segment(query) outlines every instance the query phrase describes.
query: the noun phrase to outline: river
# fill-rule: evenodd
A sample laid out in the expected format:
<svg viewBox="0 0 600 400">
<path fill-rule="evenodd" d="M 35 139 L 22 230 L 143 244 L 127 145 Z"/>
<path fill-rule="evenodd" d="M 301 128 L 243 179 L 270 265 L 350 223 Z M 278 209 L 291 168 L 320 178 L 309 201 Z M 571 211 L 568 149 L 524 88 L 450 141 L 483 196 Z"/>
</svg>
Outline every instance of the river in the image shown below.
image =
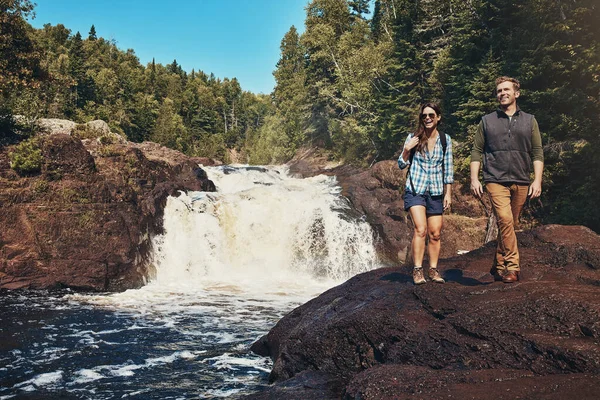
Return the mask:
<svg viewBox="0 0 600 400">
<path fill-rule="evenodd" d="M 284 167 L 221 166 L 204 168 L 217 187 L 216 193 L 192 192 L 168 199 L 164 217 L 165 234 L 153 238 L 153 263 L 155 270 L 145 287 L 120 293 L 94 293 L 17 291 L 0 293 L 0 399 L 199 399 L 236 398 L 265 388 L 272 360 L 252 354 L 248 348 L 292 309 L 356 274 L 379 267 L 374 248 L 374 235 L 369 225 L 351 211 L 333 177 L 320 176 L 304 179 L 292 178 Z"/>
</svg>

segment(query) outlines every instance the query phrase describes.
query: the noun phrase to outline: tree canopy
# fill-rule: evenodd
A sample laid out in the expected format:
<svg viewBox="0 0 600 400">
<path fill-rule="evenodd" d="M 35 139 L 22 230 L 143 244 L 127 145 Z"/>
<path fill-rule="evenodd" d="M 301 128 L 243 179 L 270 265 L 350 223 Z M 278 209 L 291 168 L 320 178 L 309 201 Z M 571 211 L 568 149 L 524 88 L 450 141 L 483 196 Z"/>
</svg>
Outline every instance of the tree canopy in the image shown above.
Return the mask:
<svg viewBox="0 0 600 400">
<path fill-rule="evenodd" d="M 293 25 L 281 40 L 280 57 L 273 73 L 277 83 L 271 95 L 257 95 L 243 90 L 235 77 L 222 79 L 198 69 L 186 72 L 176 60 L 164 66 L 154 61 L 142 66 L 133 49 L 120 50 L 115 42 L 98 36 L 94 24 L 86 37 L 60 24 L 35 30 L 25 20 L 33 15 L 34 7 L 30 0 L 1 0 L 0 11 L 0 109 L 27 116 L 69 118 L 79 122 L 101 119 L 132 141 L 153 140 L 191 155 L 225 157 L 232 148 L 252 163 L 278 163 L 288 161 L 301 145 L 322 146 L 347 162 L 365 165 L 397 155 L 407 134 L 415 128 L 417 107 L 425 101 L 439 101 L 443 110 L 443 129 L 462 145 L 457 147 L 458 176 L 465 176 L 472 133 L 481 116 L 495 109 L 494 80 L 499 75 L 515 76 L 522 82 L 519 106 L 537 117 L 542 131 L 546 160 L 542 203 L 531 207 L 535 216 L 549 222 L 582 223 L 600 231 L 600 212 L 596 206 L 600 191 L 600 181 L 592 172 L 600 168 L 600 137 L 595 131 L 600 121 L 600 6 L 596 0 L 526 0 L 509 4 L 499 0 L 372 0 L 311 0 L 306 7 L 305 30 L 301 35 Z"/>
</svg>

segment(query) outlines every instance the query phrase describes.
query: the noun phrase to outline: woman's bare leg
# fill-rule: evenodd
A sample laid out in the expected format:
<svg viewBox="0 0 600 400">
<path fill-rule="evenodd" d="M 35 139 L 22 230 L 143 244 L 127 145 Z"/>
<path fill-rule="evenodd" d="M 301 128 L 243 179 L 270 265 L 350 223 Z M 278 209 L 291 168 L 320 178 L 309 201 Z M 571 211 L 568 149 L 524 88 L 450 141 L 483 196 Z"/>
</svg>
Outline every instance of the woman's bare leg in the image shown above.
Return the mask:
<svg viewBox="0 0 600 400">
<path fill-rule="evenodd" d="M 427 220 L 426 211 L 424 206 L 412 206 L 409 210 L 414 226 L 414 232 L 412 242 L 411 244 L 412 256 L 414 262 L 414 266 L 420 267 L 423 265 L 423 261 L 425 250 L 425 244 L 427 232 Z"/>
<path fill-rule="evenodd" d="M 443 219 L 442 215 L 432 215 L 427 217 L 427 227 L 429 240 L 428 247 L 429 264 L 430 268 L 437 268 L 441 246 L 441 231 L 443 223 Z"/>
</svg>

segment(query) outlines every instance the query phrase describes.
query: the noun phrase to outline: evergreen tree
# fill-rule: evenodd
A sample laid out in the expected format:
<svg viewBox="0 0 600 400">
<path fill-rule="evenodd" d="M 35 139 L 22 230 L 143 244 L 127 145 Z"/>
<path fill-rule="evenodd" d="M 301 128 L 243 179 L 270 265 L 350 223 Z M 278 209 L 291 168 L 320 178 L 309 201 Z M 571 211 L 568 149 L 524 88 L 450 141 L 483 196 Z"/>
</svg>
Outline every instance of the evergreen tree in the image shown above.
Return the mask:
<svg viewBox="0 0 600 400">
<path fill-rule="evenodd" d="M 183 71 L 181 67 L 177 62 L 175 58 L 171 64 L 167 64 L 167 71 L 170 73 L 175 74 L 181 76 L 183 75 Z"/>
<path fill-rule="evenodd" d="M 414 116 L 418 108 L 423 102 L 431 100 L 431 88 L 427 80 L 428 71 L 419 35 L 414 28 L 422 19 L 419 1 L 411 0 L 394 0 L 389 7 L 388 11 L 393 10 L 393 14 L 387 16 L 393 36 L 393 52 L 388 62 L 387 73 L 377 82 L 379 87 L 376 126 L 381 149 L 384 155 L 390 157 L 401 145 L 405 137 L 415 126 Z"/>
<path fill-rule="evenodd" d="M 371 28 L 374 41 L 377 44 L 380 40 L 382 33 L 382 25 L 381 21 L 382 15 L 381 4 L 380 0 L 375 0 L 374 10 L 373 17 L 370 22 L 371 24 Z"/>
<path fill-rule="evenodd" d="M 23 96 L 18 92 L 24 90 L 32 90 L 38 87 L 42 72 L 40 65 L 40 56 L 28 31 L 28 25 L 25 20 L 33 11 L 33 4 L 28 0 L 0 1 L 0 145 L 17 138 L 15 132 L 22 130 L 16 128 L 16 123 L 12 117 L 13 108 L 15 101 L 28 100 L 30 96 Z M 36 107 L 30 101 L 28 107 Z"/>
<path fill-rule="evenodd" d="M 11 91 L 36 84 L 35 79 L 40 73 L 40 56 L 28 32 L 28 25 L 25 19 L 33 13 L 33 3 L 27 0 L 0 1 L 0 99 L 6 100 Z"/>
<path fill-rule="evenodd" d="M 307 124 L 309 115 L 308 94 L 306 84 L 307 75 L 305 53 L 296 29 L 293 25 L 281 41 L 280 52 L 280 58 L 277 64 L 277 68 L 274 74 L 276 85 L 273 94 L 273 98 L 277 109 L 284 121 L 285 129 L 292 147 L 296 147 L 303 142 L 304 131 Z"/>
<path fill-rule="evenodd" d="M 97 36 L 95 27 L 96 26 L 92 25 L 89 32 L 88 36 L 88 40 L 93 41 L 97 40 Z"/>
<path fill-rule="evenodd" d="M 181 116 L 176 112 L 173 101 L 167 97 L 161 106 L 158 114 L 155 127 L 150 137 L 152 141 L 182 152 L 187 152 L 190 146 L 190 142 L 187 129 L 184 124 Z"/>
<path fill-rule="evenodd" d="M 69 66 L 70 74 L 75 83 L 72 92 L 72 96 L 73 103 L 71 107 L 66 109 L 72 117 L 75 108 L 83 108 L 88 100 L 93 100 L 94 85 L 93 80 L 90 76 L 86 74 L 86 69 L 85 65 L 86 55 L 84 50 L 82 37 L 80 33 L 78 32 L 71 38 L 69 52 Z"/>
<path fill-rule="evenodd" d="M 364 18 L 363 15 L 366 14 L 370 13 L 369 6 L 370 0 L 349 0 L 348 3 L 349 6 L 352 11 L 352 15 L 360 18 Z"/>
</svg>

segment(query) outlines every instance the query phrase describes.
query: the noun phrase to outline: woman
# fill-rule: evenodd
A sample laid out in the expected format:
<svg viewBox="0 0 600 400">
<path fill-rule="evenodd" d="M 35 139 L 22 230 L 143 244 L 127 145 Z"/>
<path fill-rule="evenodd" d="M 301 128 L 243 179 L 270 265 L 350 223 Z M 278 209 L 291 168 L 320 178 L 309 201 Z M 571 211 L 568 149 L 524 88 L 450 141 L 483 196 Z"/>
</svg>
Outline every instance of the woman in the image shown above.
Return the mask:
<svg viewBox="0 0 600 400">
<path fill-rule="evenodd" d="M 441 118 L 441 112 L 439 106 L 434 103 L 426 103 L 420 107 L 418 128 L 416 133 L 408 135 L 402 152 L 398 160 L 399 167 L 403 169 L 409 167 L 406 180 L 406 189 L 403 197 L 405 210 L 409 210 L 414 226 L 414 233 L 411 246 L 414 264 L 413 279 L 415 284 L 425 284 L 426 280 L 423 271 L 423 262 L 427 235 L 429 239 L 428 247 L 429 265 L 428 275 L 430 280 L 440 283 L 445 283 L 437 269 L 440 250 L 440 237 L 443 221 L 443 212 L 451 206 L 451 191 L 453 180 L 453 169 L 452 146 L 450 136 L 439 132 L 438 128 Z"/>
</svg>

